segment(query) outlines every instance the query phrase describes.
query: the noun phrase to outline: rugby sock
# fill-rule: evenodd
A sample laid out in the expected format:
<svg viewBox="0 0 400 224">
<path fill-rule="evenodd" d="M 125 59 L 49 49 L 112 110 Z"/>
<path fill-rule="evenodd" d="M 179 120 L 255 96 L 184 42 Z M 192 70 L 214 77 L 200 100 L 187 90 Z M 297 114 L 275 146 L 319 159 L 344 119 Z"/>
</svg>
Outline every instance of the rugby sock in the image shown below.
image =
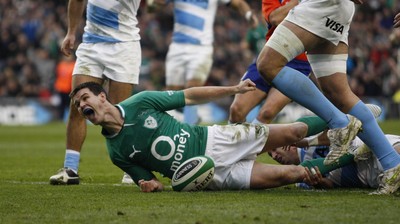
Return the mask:
<svg viewBox="0 0 400 224">
<path fill-rule="evenodd" d="M 80 158 L 80 152 L 73 150 L 67 149 L 66 151 L 64 163 L 64 167 L 70 168 L 71 169 L 77 173 L 78 173 L 79 162 Z"/>
<path fill-rule="evenodd" d="M 300 122 L 305 123 L 308 127 L 308 129 L 306 137 L 315 135 L 323 131 L 328 128 L 327 124 L 324 120 L 317 116 L 304 116 L 306 117 L 302 117 L 296 120 L 296 122 Z"/>
<path fill-rule="evenodd" d="M 337 128 L 342 128 L 346 126 L 349 122 L 347 116 L 334 106 L 320 91 L 311 80 L 298 71 L 289 67 L 285 66 L 272 81 L 272 84 L 279 90 L 287 96 L 298 103 L 314 112 L 317 115 L 327 122 L 329 127 L 332 129 Z"/>
<path fill-rule="evenodd" d="M 196 125 L 199 120 L 198 114 L 197 111 L 197 107 L 196 105 L 192 105 L 190 106 L 185 106 L 183 110 L 184 120 L 184 122 L 189 124 L 192 125 Z"/>
<path fill-rule="evenodd" d="M 308 167 L 310 169 L 315 167 L 316 165 L 320 171 L 321 174 L 323 175 L 328 173 L 334 170 L 345 166 L 350 164 L 355 163 L 354 160 L 354 155 L 350 154 L 345 154 L 339 158 L 338 162 L 328 165 L 324 165 L 324 163 L 323 163 L 325 158 L 320 158 L 304 161 L 301 163 L 299 164 L 304 167 Z"/>
<path fill-rule="evenodd" d="M 350 110 L 349 114 L 350 114 L 358 118 L 362 123 L 362 131 L 358 133 L 358 137 L 371 149 L 379 160 L 384 170 L 387 170 L 394 167 L 400 163 L 400 156 L 393 148 L 385 136 L 371 112 L 365 105 L 361 100 Z"/>
</svg>

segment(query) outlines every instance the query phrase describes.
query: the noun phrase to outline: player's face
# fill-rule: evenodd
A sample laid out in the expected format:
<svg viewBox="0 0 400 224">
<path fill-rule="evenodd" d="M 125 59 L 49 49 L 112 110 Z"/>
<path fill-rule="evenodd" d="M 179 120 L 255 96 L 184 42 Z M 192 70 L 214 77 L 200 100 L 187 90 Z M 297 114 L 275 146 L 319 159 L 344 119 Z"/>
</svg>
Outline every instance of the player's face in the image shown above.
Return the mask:
<svg viewBox="0 0 400 224">
<path fill-rule="evenodd" d="M 101 123 L 102 119 L 102 114 L 103 114 L 100 109 L 101 105 L 104 101 L 105 97 L 103 93 L 101 93 L 97 96 L 92 93 L 88 88 L 83 88 L 85 89 L 82 89 L 76 93 L 72 100 L 74 105 L 78 110 L 81 115 L 94 124 L 98 124 Z"/>
<path fill-rule="evenodd" d="M 288 165 L 292 164 L 297 165 L 300 163 L 299 158 L 297 152 L 297 147 L 293 146 L 287 146 L 283 147 L 280 147 L 273 150 L 269 154 L 273 159 L 281 164 Z"/>
</svg>

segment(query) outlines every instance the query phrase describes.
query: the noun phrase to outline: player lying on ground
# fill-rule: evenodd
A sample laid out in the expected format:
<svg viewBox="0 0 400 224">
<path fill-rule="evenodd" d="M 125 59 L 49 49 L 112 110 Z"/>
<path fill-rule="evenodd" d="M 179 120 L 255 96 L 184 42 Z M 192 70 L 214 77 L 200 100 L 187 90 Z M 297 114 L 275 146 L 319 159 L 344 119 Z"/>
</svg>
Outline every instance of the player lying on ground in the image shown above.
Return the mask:
<svg viewBox="0 0 400 224">
<path fill-rule="evenodd" d="M 342 167 L 328 173 L 326 168 L 331 169 L 328 167 L 324 167 L 323 164 L 324 157 L 328 154 L 330 142 L 326 135 L 326 131 L 315 137 L 302 140 L 295 145 L 276 148 L 269 153 L 272 158 L 281 164 L 289 165 L 287 164 L 301 165 L 315 168 L 315 178 L 312 183 L 315 187 L 326 188 L 348 187 L 357 188 L 372 188 L 376 189 L 381 187 L 382 183 L 381 182 L 383 173 L 383 169 L 377 158 L 372 153 L 363 141 L 357 137 L 351 142 L 350 149 L 353 153 L 342 157 L 339 163 L 335 165 Z M 400 155 L 400 136 L 387 134 L 386 137 Z M 327 175 L 321 175 L 320 168 L 325 173 Z M 307 188 L 310 186 L 303 184 L 299 185 Z"/>
<path fill-rule="evenodd" d="M 309 130 L 306 122 L 297 122 L 289 124 L 275 124 L 271 125 L 257 124 L 194 126 L 179 122 L 165 112 L 169 110 L 189 105 L 204 103 L 218 98 L 255 90 L 255 84 L 249 80 L 245 80 L 237 85 L 228 87 L 196 87 L 178 91 L 144 91 L 129 98 L 116 105 L 110 103 L 104 90 L 101 85 L 91 82 L 80 85 L 73 90 L 70 96 L 74 105 L 83 116 L 94 124 L 102 126 L 102 133 L 106 139 L 108 152 L 113 163 L 124 171 L 128 173 L 143 192 L 163 191 L 163 185 L 152 172 L 158 172 L 167 177 L 171 178 L 177 167 L 188 159 L 200 155 L 206 155 L 214 159 L 215 169 L 214 177 L 207 188 L 211 190 L 232 189 L 260 189 L 271 188 L 299 182 L 311 182 L 312 176 L 309 169 L 301 166 L 293 165 L 279 165 L 265 164 L 255 161 L 257 155 L 288 144 L 293 144 L 304 138 Z"/>
</svg>

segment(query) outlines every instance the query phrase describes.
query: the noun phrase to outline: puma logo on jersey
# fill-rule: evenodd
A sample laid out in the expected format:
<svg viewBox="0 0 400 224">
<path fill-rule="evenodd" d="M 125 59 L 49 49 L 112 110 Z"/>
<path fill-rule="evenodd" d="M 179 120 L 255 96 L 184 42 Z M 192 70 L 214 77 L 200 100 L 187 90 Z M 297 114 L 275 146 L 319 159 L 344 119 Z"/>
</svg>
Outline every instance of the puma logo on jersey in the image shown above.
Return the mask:
<svg viewBox="0 0 400 224">
<path fill-rule="evenodd" d="M 144 127 L 148 128 L 153 129 L 157 128 L 158 125 L 156 119 L 151 116 L 150 116 L 147 118 L 146 119 L 144 123 Z"/>
<path fill-rule="evenodd" d="M 337 32 L 341 34 L 343 34 L 344 26 L 341 24 L 327 17 L 326 18 L 327 20 L 325 26 L 332 30 Z"/>
<path fill-rule="evenodd" d="M 133 144 L 132 146 L 133 150 L 133 154 L 132 152 L 129 156 L 129 158 L 133 158 L 136 153 L 140 153 L 141 151 L 140 150 L 136 150 Z"/>
</svg>

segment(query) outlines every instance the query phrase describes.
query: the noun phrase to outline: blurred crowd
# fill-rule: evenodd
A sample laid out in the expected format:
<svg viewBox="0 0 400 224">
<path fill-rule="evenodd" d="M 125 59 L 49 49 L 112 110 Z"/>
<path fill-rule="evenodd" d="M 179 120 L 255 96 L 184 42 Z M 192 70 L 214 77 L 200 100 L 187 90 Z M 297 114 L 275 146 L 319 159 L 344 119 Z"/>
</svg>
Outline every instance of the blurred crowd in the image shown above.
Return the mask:
<svg viewBox="0 0 400 224">
<path fill-rule="evenodd" d="M 2 97 L 34 97 L 49 103 L 60 104 L 62 100 L 54 100 L 54 96 L 65 97 L 70 90 L 70 85 L 64 85 L 70 74 L 75 58 L 64 58 L 58 49 L 67 31 L 67 9 L 68 1 L 36 0 L 0 0 L 0 102 Z M 393 0 L 371 0 L 358 7 L 351 26 L 349 42 L 350 47 L 348 65 L 349 82 L 355 93 L 361 97 L 367 96 L 392 98 L 400 89 L 400 31 L 392 29 L 393 16 L 400 11 L 400 4 Z M 245 47 L 244 41 L 249 28 L 248 23 L 227 7 L 223 5 L 219 7 L 215 23 L 215 48 L 213 68 L 206 85 L 232 85 L 237 84 L 256 54 Z M 170 42 L 173 23 L 172 7 L 168 6 L 159 13 L 148 13 L 145 7 L 141 8 L 138 15 L 141 32 L 142 56 L 143 60 L 141 68 L 140 83 L 136 90 L 163 90 L 164 84 L 165 56 Z M 260 11 L 262 1 L 248 0 L 254 11 Z M 82 19 L 82 33 L 84 24 Z M 82 36 L 80 32 L 78 39 Z"/>
</svg>

